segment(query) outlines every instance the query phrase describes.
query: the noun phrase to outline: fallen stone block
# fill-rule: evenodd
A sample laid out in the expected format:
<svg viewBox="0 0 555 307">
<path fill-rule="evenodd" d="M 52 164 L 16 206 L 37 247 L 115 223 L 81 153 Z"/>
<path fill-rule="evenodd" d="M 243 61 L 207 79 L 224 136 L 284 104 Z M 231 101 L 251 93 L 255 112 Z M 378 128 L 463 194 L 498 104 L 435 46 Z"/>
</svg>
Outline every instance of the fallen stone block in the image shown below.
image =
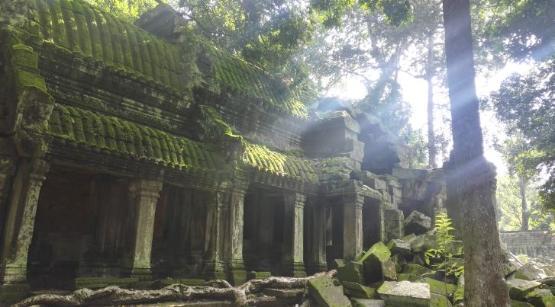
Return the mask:
<svg viewBox="0 0 555 307">
<path fill-rule="evenodd" d="M 507 280 L 507 285 L 509 289 L 509 294 L 512 299 L 519 300 L 525 300 L 526 295 L 541 285 L 539 282 L 531 281 L 520 279 L 515 278 Z"/>
<path fill-rule="evenodd" d="M 430 290 L 432 293 L 439 294 L 443 296 L 450 297 L 454 294 L 457 289 L 457 285 L 448 283 L 431 278 L 427 277 L 421 280 L 420 281 L 420 282 L 424 282 L 428 284 L 430 286 Z"/>
<path fill-rule="evenodd" d="M 364 272 L 363 263 L 356 261 L 348 261 L 341 263 L 335 262 L 339 264 L 337 268 L 337 274 L 336 276 L 340 281 L 345 282 L 364 283 Z"/>
<path fill-rule="evenodd" d="M 378 242 L 371 247 L 367 252 L 363 254 L 359 261 L 363 263 L 364 269 L 364 278 L 367 283 L 370 283 L 380 281 L 387 277 L 389 279 L 396 279 L 396 273 L 395 262 L 389 261 L 391 256 L 391 252 L 383 242 Z"/>
<path fill-rule="evenodd" d="M 526 302 L 514 300 L 511 300 L 511 307 L 533 307 L 535 306 L 531 304 Z"/>
<path fill-rule="evenodd" d="M 452 307 L 452 304 L 448 298 L 442 295 L 434 293 L 432 293 L 431 296 L 430 307 Z"/>
<path fill-rule="evenodd" d="M 413 239 L 411 241 L 411 249 L 413 253 L 422 253 L 435 246 L 435 237 L 433 231 L 430 231 L 423 234 L 417 236 Z"/>
<path fill-rule="evenodd" d="M 420 212 L 415 210 L 416 211 L 411 212 L 404 222 L 405 226 L 405 233 L 423 234 L 432 228 L 432 223 L 431 218 Z"/>
<path fill-rule="evenodd" d="M 555 297 L 551 292 L 549 289 L 541 289 L 537 288 L 532 291 L 526 295 L 526 300 L 532 304 L 532 305 L 542 307 L 555 307 Z"/>
<path fill-rule="evenodd" d="M 411 252 L 411 247 L 410 243 L 405 241 L 401 239 L 392 239 L 388 244 L 387 246 L 391 251 L 392 254 L 397 255 L 401 255 L 405 256 L 410 254 Z"/>
<path fill-rule="evenodd" d="M 368 299 L 364 299 L 354 298 L 356 299 L 352 299 L 352 303 L 353 307 L 385 307 L 385 301 L 381 300 Z"/>
<path fill-rule="evenodd" d="M 343 286 L 344 293 L 348 296 L 352 298 L 355 298 L 370 299 L 374 298 L 376 294 L 376 289 L 374 288 L 368 287 L 358 283 L 350 282 L 342 282 Z"/>
<path fill-rule="evenodd" d="M 536 265 L 530 262 L 525 264 L 519 268 L 515 271 L 513 277 L 518 279 L 531 280 L 540 280 L 547 277 L 544 270 L 540 268 Z"/>
<path fill-rule="evenodd" d="M 328 276 L 322 276 L 316 278 L 310 279 L 308 283 L 308 290 L 309 294 L 316 302 L 318 306 L 329 307 L 345 307 L 352 306 L 348 298 L 344 295 L 343 291 L 343 287 L 335 284 L 333 279 Z"/>
<path fill-rule="evenodd" d="M 431 294 L 429 285 L 425 283 L 419 283 L 404 281 L 399 282 L 385 281 L 377 291 L 380 297 L 385 300 L 387 306 L 406 307 L 429 306 L 431 297 Z"/>
<path fill-rule="evenodd" d="M 433 271 L 421 265 L 413 263 L 409 263 L 404 266 L 402 272 L 404 274 L 406 274 L 408 280 L 414 281 L 420 278 L 425 275 L 432 275 Z"/>
</svg>

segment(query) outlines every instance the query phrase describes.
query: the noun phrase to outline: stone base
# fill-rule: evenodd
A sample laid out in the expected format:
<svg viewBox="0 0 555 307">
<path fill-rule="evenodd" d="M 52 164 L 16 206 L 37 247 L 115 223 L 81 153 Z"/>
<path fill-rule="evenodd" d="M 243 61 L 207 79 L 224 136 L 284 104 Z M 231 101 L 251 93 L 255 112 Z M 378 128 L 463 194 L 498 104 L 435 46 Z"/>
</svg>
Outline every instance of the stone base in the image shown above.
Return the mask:
<svg viewBox="0 0 555 307">
<path fill-rule="evenodd" d="M 231 284 L 235 286 L 240 285 L 246 282 L 247 280 L 247 273 L 246 271 L 243 263 L 231 263 L 233 264 L 228 264 L 227 274 L 228 276 L 228 280 Z"/>
<path fill-rule="evenodd" d="M 130 277 L 138 279 L 140 281 L 147 281 L 152 280 L 152 273 L 150 268 L 134 268 L 128 270 L 128 274 L 125 274 Z"/>
<path fill-rule="evenodd" d="M 7 284 L 21 284 L 26 283 L 27 268 L 26 267 L 5 265 L 5 267 L 1 268 L 0 269 L 0 283 Z"/>
<path fill-rule="evenodd" d="M 0 285 L 0 306 L 8 306 L 19 301 L 24 299 L 30 295 L 30 286 L 26 283 L 20 283 L 16 284 L 12 284 Z"/>
<path fill-rule="evenodd" d="M 284 264 L 283 267 L 284 268 L 283 272 L 288 275 L 295 277 L 307 277 L 305 267 L 303 263 L 294 263 L 292 264 Z"/>
<path fill-rule="evenodd" d="M 226 275 L 224 269 L 223 264 L 218 262 L 210 262 L 205 265 L 203 271 L 203 275 L 207 280 L 214 279 L 226 279 Z"/>
</svg>

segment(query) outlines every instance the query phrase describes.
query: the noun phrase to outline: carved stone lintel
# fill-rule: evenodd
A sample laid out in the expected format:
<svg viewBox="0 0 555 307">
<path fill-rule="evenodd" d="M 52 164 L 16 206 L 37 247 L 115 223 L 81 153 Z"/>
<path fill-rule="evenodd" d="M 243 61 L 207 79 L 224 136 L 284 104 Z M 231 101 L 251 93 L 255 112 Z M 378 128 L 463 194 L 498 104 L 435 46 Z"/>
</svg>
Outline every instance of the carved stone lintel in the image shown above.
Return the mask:
<svg viewBox="0 0 555 307">
<path fill-rule="evenodd" d="M 152 241 L 154 229 L 154 223 L 156 208 L 162 186 L 162 182 L 153 180 L 138 179 L 131 182 L 129 188 L 132 204 L 135 210 L 135 218 L 133 227 L 134 233 L 131 255 L 130 271 L 131 275 L 146 279 L 150 277 L 151 271 L 151 259 Z"/>
<path fill-rule="evenodd" d="M 43 160 L 37 159 L 30 161 L 22 161 L 17 169 L 10 198 L 8 202 L 7 214 L 5 219 L 4 238 L 1 253 L 0 282 L 6 284 L 26 282 L 26 276 L 28 252 L 33 234 L 36 213 L 40 192 L 45 176 L 49 169 L 49 164 Z"/>
</svg>

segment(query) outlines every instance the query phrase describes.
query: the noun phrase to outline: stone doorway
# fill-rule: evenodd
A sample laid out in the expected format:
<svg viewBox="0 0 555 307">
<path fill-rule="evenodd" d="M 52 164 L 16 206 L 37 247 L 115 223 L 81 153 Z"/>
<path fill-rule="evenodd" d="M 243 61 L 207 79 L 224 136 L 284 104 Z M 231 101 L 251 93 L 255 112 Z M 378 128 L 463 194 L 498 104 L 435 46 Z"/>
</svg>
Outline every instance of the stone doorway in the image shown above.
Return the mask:
<svg viewBox="0 0 555 307">
<path fill-rule="evenodd" d="M 200 277 L 202 273 L 202 268 L 205 246 L 207 207 L 207 196 L 205 192 L 165 184 L 160 196 L 156 210 L 152 252 L 153 275 L 160 278 L 171 277 Z"/>
<path fill-rule="evenodd" d="M 363 250 L 367 250 L 374 244 L 382 240 L 383 240 L 382 229 L 383 231 L 383 215 L 382 210 L 380 206 L 380 201 L 370 198 L 365 198 L 362 211 L 363 238 Z"/>
<path fill-rule="evenodd" d="M 261 187 L 257 187 L 249 189 L 245 197 L 244 213 L 243 254 L 247 271 L 269 272 L 273 275 L 281 275 L 285 274 L 282 269 L 285 256 L 286 235 L 284 227 L 285 221 L 284 194 L 280 190 Z"/>
<path fill-rule="evenodd" d="M 28 266 L 28 279 L 32 287 L 37 289 L 46 288 L 73 289 L 75 280 L 79 276 L 97 276 L 117 274 L 122 256 L 127 243 L 125 239 L 128 211 L 127 182 L 126 180 L 76 169 L 53 165 L 48 174 L 41 191 L 38 204 L 33 237 L 30 248 Z"/>
</svg>

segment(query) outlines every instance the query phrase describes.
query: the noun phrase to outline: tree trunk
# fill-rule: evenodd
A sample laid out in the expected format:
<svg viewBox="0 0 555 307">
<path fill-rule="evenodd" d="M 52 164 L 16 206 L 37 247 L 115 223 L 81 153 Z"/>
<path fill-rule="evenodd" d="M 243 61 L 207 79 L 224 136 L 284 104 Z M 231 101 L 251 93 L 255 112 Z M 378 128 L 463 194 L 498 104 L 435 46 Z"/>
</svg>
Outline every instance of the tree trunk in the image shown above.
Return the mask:
<svg viewBox="0 0 555 307">
<path fill-rule="evenodd" d="M 529 230 L 529 213 L 527 201 L 526 196 L 526 190 L 527 182 L 525 178 L 521 176 L 519 176 L 519 186 L 521 202 L 521 231 L 525 231 Z"/>
<path fill-rule="evenodd" d="M 461 211 L 463 220 L 456 224 L 462 225 L 462 236 L 464 244 L 465 280 L 465 306 L 484 306 L 499 307 L 510 306 L 509 296 L 502 271 L 502 256 L 495 214 L 495 170 L 483 157 L 482 133 L 479 116 L 479 105 L 476 93 L 470 15 L 469 0 L 443 0 L 446 57 L 449 94 L 451 104 L 452 128 L 454 146 L 450 162 L 451 168 L 448 181 L 455 200 L 448 203 L 458 204 L 457 210 Z"/>
<path fill-rule="evenodd" d="M 432 81 L 433 75 L 433 32 L 431 32 L 428 37 L 428 51 L 426 71 L 427 91 L 427 114 L 428 126 L 427 124 L 428 132 L 427 130 L 428 138 L 428 150 L 429 164 L 428 162 L 430 168 L 437 168 L 436 159 L 436 143 L 434 130 L 433 115 L 434 108 L 433 95 L 433 85 Z"/>
</svg>

